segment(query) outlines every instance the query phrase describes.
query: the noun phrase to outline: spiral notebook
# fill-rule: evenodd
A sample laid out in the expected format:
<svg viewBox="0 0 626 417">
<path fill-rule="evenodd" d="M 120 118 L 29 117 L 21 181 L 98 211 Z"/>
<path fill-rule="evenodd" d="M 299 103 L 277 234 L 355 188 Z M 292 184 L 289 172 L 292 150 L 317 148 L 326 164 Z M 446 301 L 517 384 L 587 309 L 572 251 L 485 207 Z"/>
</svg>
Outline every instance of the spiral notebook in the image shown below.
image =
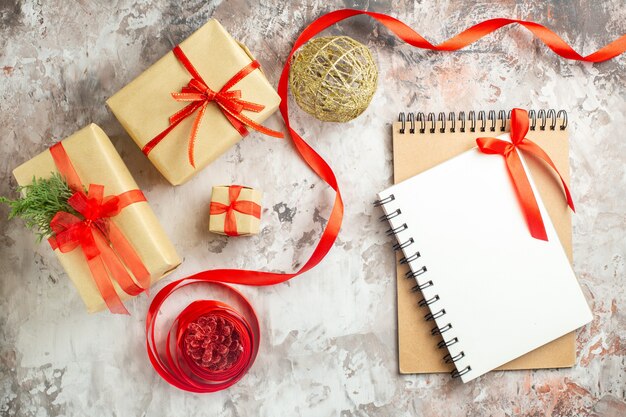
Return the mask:
<svg viewBox="0 0 626 417">
<path fill-rule="evenodd" d="M 431 168 L 474 147 L 476 136 L 495 136 L 508 131 L 508 121 L 506 113 L 469 112 L 466 117 L 465 113 L 455 114 L 401 114 L 398 122 L 393 124 L 394 164 L 394 175 L 396 184 Z M 462 362 L 459 357 L 461 342 L 446 355 L 446 341 L 453 340 L 438 334 L 441 330 L 433 323 L 422 318 L 430 313 L 428 304 L 433 288 L 421 295 L 418 287 L 432 280 L 426 278 L 428 271 L 422 275 L 422 284 L 416 284 L 413 276 L 419 274 L 427 263 L 425 255 L 413 260 L 416 252 L 410 253 L 406 247 L 409 263 L 398 264 L 398 293 L 399 367 L 401 373 L 425 373 L 453 371 L 456 365 L 467 363 L 469 358 Z M 531 111 L 531 131 L 528 136 L 548 152 L 563 175 L 568 180 L 569 167 L 568 162 L 567 118 L 566 112 L 542 111 L 535 113 Z M 541 164 L 533 160 L 528 160 L 528 165 L 535 178 L 538 189 L 544 201 L 557 234 L 567 254 L 571 257 L 571 221 L 558 184 Z M 569 333 L 503 365 L 498 369 L 529 369 L 573 366 L 575 360 L 575 333 Z M 471 340 L 484 341 L 490 339 L 485 335 L 472 335 Z M 444 197 L 459 203 L 457 197 L 447 192 Z M 502 335 L 501 329 L 494 328 L 491 334 Z M 510 293 L 494 295 L 505 300 Z M 476 321 L 486 319 L 468 316 Z M 444 300 L 438 300 L 430 305 L 434 309 L 436 303 Z M 527 300 L 526 305 L 530 307 L 533 300 Z M 464 379 L 474 377 L 469 372 Z M 436 217 L 429 222 L 436 224 Z M 490 162 L 503 162 L 496 159 Z M 551 241 L 558 242 L 554 237 Z"/>
</svg>

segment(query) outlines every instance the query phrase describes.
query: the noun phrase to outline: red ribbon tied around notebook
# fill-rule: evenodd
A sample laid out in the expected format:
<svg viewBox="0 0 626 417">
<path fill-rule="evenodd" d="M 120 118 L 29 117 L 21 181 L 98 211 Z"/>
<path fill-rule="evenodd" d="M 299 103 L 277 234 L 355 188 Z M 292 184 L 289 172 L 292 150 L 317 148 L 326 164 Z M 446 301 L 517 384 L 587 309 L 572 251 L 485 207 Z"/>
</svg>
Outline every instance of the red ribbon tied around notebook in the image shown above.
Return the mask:
<svg viewBox="0 0 626 417">
<path fill-rule="evenodd" d="M 543 220 L 529 180 L 517 150 L 527 153 L 545 162 L 557 174 L 561 181 L 568 205 L 572 211 L 576 211 L 567 185 L 552 160 L 542 148 L 525 137 L 529 129 L 529 121 L 528 114 L 524 109 L 512 109 L 510 133 L 511 142 L 495 138 L 485 137 L 477 138 L 476 142 L 480 151 L 487 154 L 499 154 L 505 158 L 506 166 L 511 178 L 531 234 L 534 238 L 547 241 L 548 239 Z"/>
<path fill-rule="evenodd" d="M 224 225 L 224 231 L 227 236 L 238 236 L 237 224 L 235 212 L 253 216 L 258 219 L 260 219 L 261 211 L 261 206 L 252 201 L 242 200 L 238 200 L 243 186 L 235 185 L 231 185 L 228 190 L 229 198 L 229 204 L 227 205 L 217 202 L 210 202 L 210 215 L 217 215 L 226 213 Z"/>
<path fill-rule="evenodd" d="M 115 280 L 123 291 L 130 295 L 135 296 L 148 289 L 150 282 L 150 274 L 130 243 L 118 227 L 110 219 L 120 213 L 122 209 L 131 204 L 147 200 L 140 190 L 130 190 L 116 196 L 104 196 L 104 185 L 90 184 L 87 193 L 84 192 L 79 178 L 62 144 L 58 143 L 49 148 L 55 164 L 74 192 L 68 200 L 69 205 L 81 216 L 62 211 L 57 213 L 49 223 L 55 235 L 48 240 L 53 249 L 58 249 L 63 253 L 68 253 L 79 247 L 84 255 L 95 283 L 106 305 L 112 313 L 129 314 L 111 282 Z M 128 271 L 132 273 L 137 282 L 134 281 Z"/>
<path fill-rule="evenodd" d="M 266 107 L 262 105 L 243 100 L 241 90 L 231 90 L 231 88 L 253 71 L 261 67 L 256 59 L 236 73 L 219 91 L 212 90 L 204 80 L 180 47 L 176 46 L 172 51 L 176 57 L 192 76 L 191 80 L 180 91 L 171 94 L 175 101 L 191 102 L 169 118 L 170 125 L 142 148 L 142 152 L 146 155 L 157 145 L 181 122 L 192 115 L 197 111 L 189 138 L 188 145 L 188 158 L 191 165 L 195 168 L 194 147 L 197 135 L 207 107 L 212 101 L 218 106 L 224 115 L 241 136 L 245 136 L 248 132 L 246 126 L 267 135 L 279 138 L 283 137 L 282 133 L 265 127 L 244 115 L 242 111 L 260 112 Z"/>
<path fill-rule="evenodd" d="M 414 47 L 438 51 L 454 51 L 464 48 L 490 33 L 510 24 L 518 24 L 529 30 L 554 52 L 564 58 L 588 62 L 602 62 L 618 56 L 626 50 L 626 34 L 590 55 L 582 56 L 574 50 L 560 37 L 545 27 L 533 22 L 509 19 L 493 19 L 482 22 L 465 30 L 454 37 L 438 45 L 433 45 L 403 22 L 384 14 L 352 9 L 341 9 L 320 16 L 302 31 L 296 40 L 285 62 L 278 85 L 278 92 L 281 99 L 280 110 L 296 150 L 306 164 L 327 184 L 335 191 L 335 200 L 321 237 L 309 258 L 297 271 L 284 273 L 251 270 L 223 269 L 206 270 L 174 282 L 159 292 L 151 304 L 148 312 L 146 328 L 148 353 L 156 370 L 167 382 L 182 389 L 198 392 L 197 388 L 180 384 L 177 375 L 163 364 L 154 341 L 154 320 L 164 299 L 170 295 L 169 287 L 177 285 L 185 285 L 190 282 L 219 282 L 259 286 L 272 285 L 284 282 L 310 270 L 320 263 L 332 247 L 339 233 L 343 218 L 343 202 L 335 174 L 324 158 L 317 153 L 291 125 L 289 116 L 288 91 L 288 81 L 292 56 L 298 49 L 317 34 L 339 22 L 356 15 L 366 15 L 382 24 L 399 38 Z M 202 387 L 208 390 L 213 387 Z"/>
</svg>

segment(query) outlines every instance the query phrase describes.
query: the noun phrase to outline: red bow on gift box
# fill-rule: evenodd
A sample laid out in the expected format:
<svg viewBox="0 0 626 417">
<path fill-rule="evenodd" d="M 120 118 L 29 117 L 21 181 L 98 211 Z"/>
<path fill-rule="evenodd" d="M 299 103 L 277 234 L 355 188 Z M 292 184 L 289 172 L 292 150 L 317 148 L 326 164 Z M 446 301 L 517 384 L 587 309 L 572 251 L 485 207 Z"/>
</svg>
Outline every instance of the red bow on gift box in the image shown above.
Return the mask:
<svg viewBox="0 0 626 417">
<path fill-rule="evenodd" d="M 69 204 L 80 216 L 66 212 L 58 212 L 49 223 L 55 235 L 48 240 L 53 249 L 58 249 L 64 254 L 80 247 L 87 261 L 91 274 L 102 297 L 111 313 L 129 314 L 116 291 L 112 281 L 116 281 L 125 293 L 135 296 L 148 289 L 150 282 L 150 274 L 132 246 L 118 227 L 110 219 L 120 213 L 122 209 L 131 204 L 146 201 L 144 194 L 138 189 L 128 191 L 116 196 L 104 196 L 104 185 L 89 184 L 87 195 L 83 190 L 80 180 L 61 143 L 57 143 L 50 150 L 57 167 L 75 193 L 67 200 Z M 129 271 L 133 274 L 137 283 L 132 278 Z"/>
<path fill-rule="evenodd" d="M 507 169 L 510 175 L 531 233 L 534 238 L 547 241 L 547 235 L 540 211 L 531 186 L 517 150 L 526 152 L 542 160 L 551 167 L 560 178 L 569 207 L 574 211 L 574 205 L 567 185 L 553 162 L 543 149 L 525 137 L 529 129 L 529 119 L 526 111 L 518 108 L 512 110 L 510 132 L 511 142 L 504 141 L 496 138 L 480 138 L 476 139 L 479 150 L 487 154 L 499 154 L 505 157 Z"/>
<path fill-rule="evenodd" d="M 210 215 L 217 215 L 226 213 L 224 224 L 224 231 L 227 236 L 238 236 L 237 225 L 235 214 L 235 211 L 260 219 L 261 209 L 260 205 L 252 201 L 242 200 L 238 200 L 241 191 L 244 187 L 236 185 L 229 186 L 229 204 L 227 205 L 217 202 L 210 202 Z"/>
<path fill-rule="evenodd" d="M 199 128 L 207 107 L 211 102 L 215 102 L 228 120 L 241 136 L 248 134 L 246 126 L 270 136 L 282 138 L 283 134 L 260 125 L 243 114 L 244 110 L 255 112 L 261 112 L 265 106 L 247 101 L 241 99 L 241 90 L 229 90 L 236 84 L 253 71 L 261 67 L 257 60 L 253 61 L 237 73 L 217 92 L 211 89 L 198 72 L 179 46 L 173 49 L 174 54 L 193 77 L 186 86 L 178 93 L 172 93 L 172 97 L 177 101 L 192 102 L 169 118 L 170 125 L 142 148 L 142 152 L 146 155 L 167 136 L 171 130 L 177 126 L 180 122 L 199 110 L 194 120 L 188 143 L 188 156 L 190 164 L 195 168 L 194 153 L 194 145 Z"/>
</svg>

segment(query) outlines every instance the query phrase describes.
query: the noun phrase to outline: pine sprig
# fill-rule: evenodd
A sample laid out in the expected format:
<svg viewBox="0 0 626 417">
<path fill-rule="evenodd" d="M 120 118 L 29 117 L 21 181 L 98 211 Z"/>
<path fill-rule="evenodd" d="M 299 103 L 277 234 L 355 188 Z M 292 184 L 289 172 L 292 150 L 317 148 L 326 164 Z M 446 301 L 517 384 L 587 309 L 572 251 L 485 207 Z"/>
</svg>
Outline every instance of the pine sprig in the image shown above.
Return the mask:
<svg viewBox="0 0 626 417">
<path fill-rule="evenodd" d="M 22 186 L 18 186 L 16 190 L 21 195 L 18 199 L 13 200 L 0 196 L 0 203 L 4 203 L 10 206 L 9 219 L 20 216 L 25 222 L 27 227 L 36 231 L 38 237 L 38 241 L 50 237 L 53 233 L 50 227 L 50 222 L 57 212 L 63 211 L 74 214 L 76 214 L 75 210 L 68 204 L 68 199 L 72 196 L 73 192 L 67 183 L 60 174 L 54 173 L 50 178 L 44 179 L 35 177 L 30 185 Z"/>
</svg>

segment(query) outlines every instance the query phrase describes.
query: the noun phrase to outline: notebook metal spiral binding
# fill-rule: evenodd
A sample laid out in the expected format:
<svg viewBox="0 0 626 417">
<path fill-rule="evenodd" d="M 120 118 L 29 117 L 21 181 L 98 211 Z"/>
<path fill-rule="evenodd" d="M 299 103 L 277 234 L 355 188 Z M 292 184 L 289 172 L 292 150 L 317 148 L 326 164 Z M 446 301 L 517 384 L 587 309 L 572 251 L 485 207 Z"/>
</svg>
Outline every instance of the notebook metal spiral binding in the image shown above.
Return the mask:
<svg viewBox="0 0 626 417">
<path fill-rule="evenodd" d="M 453 378 L 458 378 L 470 372 L 471 370 L 471 366 L 468 365 L 460 371 L 456 369 L 451 372 L 452 379 Z"/>
<path fill-rule="evenodd" d="M 427 132 L 432 133 L 458 132 L 462 133 L 469 132 L 505 132 L 506 122 L 511 118 L 511 111 L 499 110 L 496 115 L 496 110 L 480 111 L 469 111 L 466 117 L 465 111 L 460 111 L 457 118 L 455 112 L 449 112 L 446 118 L 446 113 L 440 112 L 436 115 L 432 112 L 428 113 L 420 112 L 399 113 L 398 121 L 401 123 L 400 130 L 401 135 L 407 133 L 413 134 L 418 133 L 423 134 Z M 543 110 L 529 110 L 528 114 L 530 121 L 530 130 L 565 130 L 568 124 L 568 116 L 565 110 L 556 111 L 553 109 Z M 557 126 L 559 119 L 561 119 L 561 123 Z M 457 130 L 457 121 L 459 125 Z"/>
<path fill-rule="evenodd" d="M 423 113 L 418 113 L 416 118 L 414 113 L 409 113 L 407 117 L 404 113 L 400 113 L 399 120 L 402 124 L 400 132 L 405 133 L 407 121 L 410 134 L 416 132 L 416 120 L 421 123 L 417 130 L 422 134 L 428 128 L 433 134 L 436 129 L 435 120 L 441 124 L 439 131 L 443 133 L 446 127 L 446 113 L 440 113 L 437 117 L 431 112 L 426 119 Z M 443 308 L 436 311 L 431 309 L 423 318 L 427 321 L 435 321 L 446 314 L 446 310 Z M 427 266 L 423 265 L 417 269 L 412 268 L 405 275 L 406 279 L 415 278 L 428 272 Z M 422 297 L 417 306 L 429 308 L 440 300 L 440 296 L 436 294 L 428 299 Z M 466 356 L 463 350 L 453 356 L 449 352 L 443 357 L 444 363 L 454 363 Z M 442 339 L 436 346 L 440 349 L 445 349 L 459 342 L 458 336 L 447 339 Z M 441 335 L 453 328 L 451 322 L 441 327 L 436 326 L 430 331 L 433 336 Z M 410 264 L 421 258 L 420 252 L 416 251 L 413 255 L 405 256 L 399 260 L 399 264 Z M 389 228 L 386 232 L 387 236 L 395 235 L 408 229 L 407 223 L 403 223 L 398 226 Z M 388 221 L 402 215 L 401 209 L 399 208 L 380 217 L 379 221 Z M 393 247 L 396 251 L 405 249 L 416 242 L 411 236 L 408 240 L 396 243 Z M 412 292 L 421 292 L 425 289 L 434 286 L 433 281 L 429 280 L 421 284 L 417 284 L 411 288 Z M 395 196 L 392 194 L 373 203 L 376 208 L 395 201 Z M 468 366 L 460 371 L 456 369 L 451 372 L 453 379 L 469 373 L 472 367 Z M 455 129 L 456 119 L 453 112 L 447 117 L 451 124 L 450 129 Z M 461 112 L 461 130 L 465 130 L 465 121 L 464 112 Z M 495 111 L 489 113 L 490 119 L 495 127 Z M 502 122 L 503 131 L 506 122 Z M 427 127 L 426 122 L 430 122 L 430 127 Z M 475 121 L 471 128 L 475 128 Z M 501 110 L 500 114 L 505 113 Z"/>
<path fill-rule="evenodd" d="M 399 112 L 398 120 L 400 124 L 399 134 L 454 133 L 473 133 L 496 132 L 505 132 L 508 122 L 511 118 L 511 111 L 499 110 L 461 111 L 457 113 L 433 112 Z M 450 347 L 462 343 L 458 337 L 454 335 L 452 323 L 442 324 L 439 319 L 447 315 L 446 309 L 441 307 L 439 294 L 431 294 L 418 301 L 417 306 L 429 308 L 428 313 L 423 316 L 426 321 L 437 321 L 441 324 L 436 324 L 431 330 L 431 336 L 441 336 L 441 340 L 437 344 L 437 348 L 449 350 L 443 357 L 443 361 L 448 364 L 454 364 L 456 368 L 450 373 L 453 378 L 459 378 L 471 372 L 471 365 L 463 363 L 467 360 L 466 353 L 457 346 L 450 351 Z M 530 120 L 529 131 L 564 130 L 568 127 L 568 116 L 566 110 L 529 110 L 528 115 Z M 405 255 L 399 260 L 400 264 L 414 265 L 421 257 L 420 251 L 415 251 L 411 256 L 408 250 L 416 242 L 410 237 L 405 240 L 398 239 L 398 243 L 393 246 L 395 251 L 403 250 Z M 387 236 L 396 235 L 409 229 L 408 225 L 400 218 L 391 222 L 391 227 L 386 232 Z M 407 279 L 416 278 L 428 272 L 427 266 L 423 265 L 418 268 L 411 266 L 410 270 L 404 274 Z M 379 221 L 390 221 L 402 215 L 400 208 L 393 210 L 385 210 L 386 214 L 380 217 Z M 418 283 L 411 288 L 411 292 L 420 292 L 435 285 L 431 279 L 422 284 Z M 396 197 L 392 194 L 374 203 L 377 207 L 385 205 L 395 201 Z M 457 362 L 464 360 L 457 368 Z"/>
</svg>

